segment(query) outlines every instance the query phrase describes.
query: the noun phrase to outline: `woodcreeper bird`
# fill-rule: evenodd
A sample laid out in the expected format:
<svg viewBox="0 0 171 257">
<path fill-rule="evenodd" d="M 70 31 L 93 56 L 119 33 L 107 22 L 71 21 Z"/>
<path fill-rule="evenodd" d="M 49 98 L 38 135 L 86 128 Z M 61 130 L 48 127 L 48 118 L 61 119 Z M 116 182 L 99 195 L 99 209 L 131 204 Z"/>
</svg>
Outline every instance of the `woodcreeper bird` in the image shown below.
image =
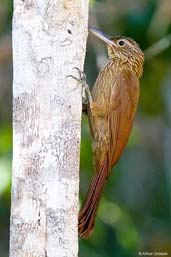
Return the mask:
<svg viewBox="0 0 171 257">
<path fill-rule="evenodd" d="M 106 44 L 108 52 L 109 60 L 107 64 L 100 72 L 93 87 L 91 92 L 83 77 L 79 80 L 82 84 L 88 98 L 88 103 L 87 110 L 90 129 L 92 140 L 92 148 L 94 164 L 94 174 L 83 205 L 79 213 L 78 224 L 78 228 L 80 237 L 89 237 L 94 226 L 100 199 L 106 182 L 110 174 L 112 168 L 116 163 L 120 157 L 128 141 L 137 107 L 139 95 L 139 80 L 143 72 L 144 55 L 137 43 L 133 39 L 118 36 L 111 38 L 106 35 L 96 28 L 90 28 L 90 31 L 99 38 Z"/>
</svg>

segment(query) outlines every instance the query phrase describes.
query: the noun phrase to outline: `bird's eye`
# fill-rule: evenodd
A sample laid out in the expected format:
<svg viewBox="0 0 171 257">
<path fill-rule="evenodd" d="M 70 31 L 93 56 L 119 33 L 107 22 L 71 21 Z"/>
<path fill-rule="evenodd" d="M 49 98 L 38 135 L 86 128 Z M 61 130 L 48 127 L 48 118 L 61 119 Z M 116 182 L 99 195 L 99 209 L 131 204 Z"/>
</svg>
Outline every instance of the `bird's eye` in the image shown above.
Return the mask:
<svg viewBox="0 0 171 257">
<path fill-rule="evenodd" d="M 119 46 L 122 46 L 126 43 L 122 40 L 119 40 L 118 43 Z"/>
</svg>

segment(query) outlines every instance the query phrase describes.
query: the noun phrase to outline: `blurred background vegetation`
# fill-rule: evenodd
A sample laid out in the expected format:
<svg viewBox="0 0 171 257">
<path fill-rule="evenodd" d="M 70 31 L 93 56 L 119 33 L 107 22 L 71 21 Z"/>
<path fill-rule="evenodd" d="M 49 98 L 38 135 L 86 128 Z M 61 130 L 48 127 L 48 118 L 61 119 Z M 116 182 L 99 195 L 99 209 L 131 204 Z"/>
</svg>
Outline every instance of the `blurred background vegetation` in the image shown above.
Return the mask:
<svg viewBox="0 0 171 257">
<path fill-rule="evenodd" d="M 141 89 L 139 105 L 133 130 L 127 147 L 121 159 L 114 169 L 106 186 L 100 206 L 94 231 L 91 238 L 87 240 L 81 239 L 79 257 L 137 257 L 139 251 L 157 251 L 168 252 L 168 256 L 171 256 L 171 7 L 170 0 L 128 0 L 91 0 L 90 5 L 90 24 L 100 28 L 108 35 L 124 35 L 134 38 L 140 45 L 143 50 L 147 50 L 143 76 L 141 80 Z M 11 120 L 12 112 L 12 65 L 11 40 L 12 0 L 0 0 L 0 257 L 8 257 L 10 197 L 11 162 L 12 156 L 12 124 Z M 88 42 L 85 70 L 89 84 L 93 85 L 99 71 L 105 64 L 107 57 L 105 45 L 94 37 L 90 35 Z M 87 120 L 84 115 L 82 129 L 81 158 L 81 183 L 80 187 L 81 203 L 85 195 L 92 173 L 92 167 L 91 144 Z M 153 46 L 158 41 L 157 45 Z"/>
</svg>

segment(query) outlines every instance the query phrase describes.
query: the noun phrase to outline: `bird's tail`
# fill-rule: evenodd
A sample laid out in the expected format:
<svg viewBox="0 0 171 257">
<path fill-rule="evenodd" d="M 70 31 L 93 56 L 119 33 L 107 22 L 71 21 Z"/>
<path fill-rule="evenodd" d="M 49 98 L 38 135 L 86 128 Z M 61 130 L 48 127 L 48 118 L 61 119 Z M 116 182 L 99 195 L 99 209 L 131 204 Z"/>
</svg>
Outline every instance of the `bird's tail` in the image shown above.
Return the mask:
<svg viewBox="0 0 171 257">
<path fill-rule="evenodd" d="M 108 171 L 107 159 L 102 164 L 98 172 L 94 174 L 93 178 L 88 190 L 83 206 L 80 211 L 79 213 L 78 222 L 78 226 L 79 236 L 82 237 L 88 238 L 89 237 L 94 226 L 97 212 L 101 196 L 106 182 Z"/>
</svg>

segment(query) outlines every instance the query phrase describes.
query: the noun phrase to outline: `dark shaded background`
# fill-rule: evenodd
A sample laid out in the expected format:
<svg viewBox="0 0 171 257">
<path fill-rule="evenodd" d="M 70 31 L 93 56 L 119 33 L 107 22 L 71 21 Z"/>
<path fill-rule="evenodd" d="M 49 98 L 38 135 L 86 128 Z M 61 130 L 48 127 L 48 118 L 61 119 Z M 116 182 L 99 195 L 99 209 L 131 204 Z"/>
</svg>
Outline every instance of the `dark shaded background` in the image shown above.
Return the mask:
<svg viewBox="0 0 171 257">
<path fill-rule="evenodd" d="M 168 252 L 168 256 L 171 256 L 171 151 L 171 44 L 171 5 L 170 0 L 157 1 L 153 0 L 112 0 L 90 1 L 90 24 L 100 28 L 106 33 L 111 35 L 122 34 L 134 38 L 144 51 L 159 41 L 158 45 L 147 52 L 143 76 L 141 80 L 141 89 L 139 106 L 133 130 L 127 147 L 121 159 L 114 169 L 108 182 L 101 202 L 95 228 L 92 237 L 88 240 L 81 239 L 79 257 L 137 257 L 139 251 L 157 251 Z M 9 225 L 10 196 L 11 159 L 12 157 L 11 114 L 12 92 L 11 94 L 12 76 L 11 36 L 12 0 L 0 0 L 0 257 L 8 257 Z M 85 68 L 89 85 L 93 84 L 100 68 L 105 65 L 107 54 L 104 45 L 92 36 L 88 40 Z M 85 196 L 92 172 L 91 144 L 86 116 L 83 118 L 81 152 L 81 183 L 80 187 L 81 199 Z"/>
</svg>

